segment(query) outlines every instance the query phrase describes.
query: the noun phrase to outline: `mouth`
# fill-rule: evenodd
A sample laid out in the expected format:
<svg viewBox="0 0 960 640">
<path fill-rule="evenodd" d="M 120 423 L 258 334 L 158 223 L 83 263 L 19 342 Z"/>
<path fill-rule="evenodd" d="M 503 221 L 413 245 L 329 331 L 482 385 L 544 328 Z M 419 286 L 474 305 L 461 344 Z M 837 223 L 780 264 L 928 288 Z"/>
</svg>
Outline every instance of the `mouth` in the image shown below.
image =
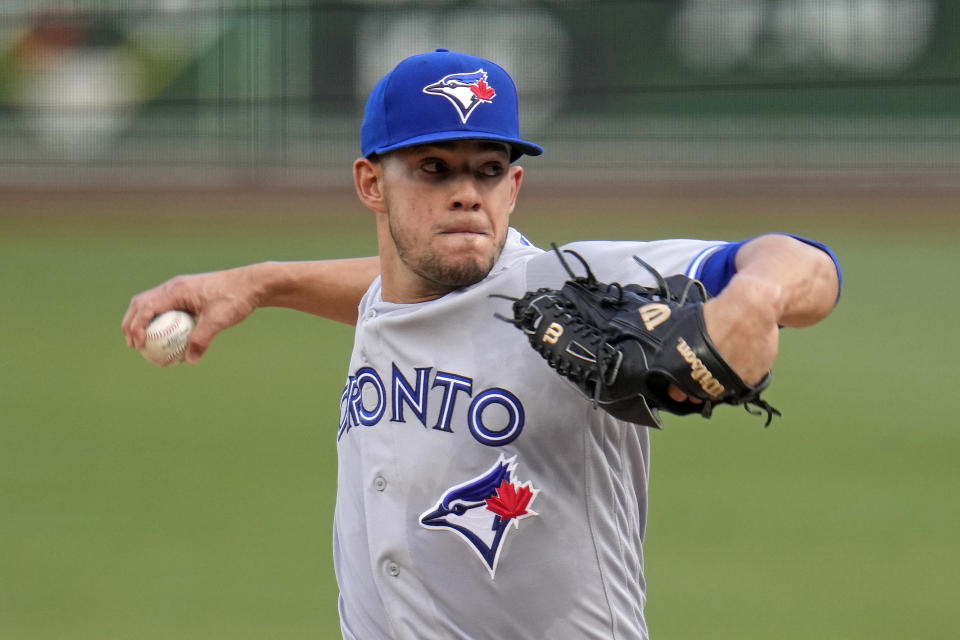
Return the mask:
<svg viewBox="0 0 960 640">
<path fill-rule="evenodd" d="M 441 235 L 457 235 L 480 236 L 484 236 L 488 235 L 486 231 L 478 228 L 470 227 L 455 227 L 441 231 Z"/>
</svg>

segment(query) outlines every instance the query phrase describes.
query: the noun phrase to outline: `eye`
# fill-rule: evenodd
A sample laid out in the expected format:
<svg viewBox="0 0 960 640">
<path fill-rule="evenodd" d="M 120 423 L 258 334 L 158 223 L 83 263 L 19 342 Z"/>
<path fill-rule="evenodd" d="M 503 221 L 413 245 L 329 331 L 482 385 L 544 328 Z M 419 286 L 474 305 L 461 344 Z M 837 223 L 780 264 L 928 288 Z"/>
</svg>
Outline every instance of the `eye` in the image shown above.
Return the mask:
<svg viewBox="0 0 960 640">
<path fill-rule="evenodd" d="M 467 508 L 464 504 L 458 504 L 452 508 L 453 513 L 458 516 L 462 515 L 466 512 Z"/>
<path fill-rule="evenodd" d="M 504 166 L 498 162 L 491 162 L 481 166 L 479 174 L 484 177 L 498 177 L 504 173 Z"/>
<path fill-rule="evenodd" d="M 429 174 L 440 174 L 446 171 L 446 166 L 443 161 L 435 158 L 431 158 L 425 160 L 420 163 L 420 170 Z"/>
</svg>

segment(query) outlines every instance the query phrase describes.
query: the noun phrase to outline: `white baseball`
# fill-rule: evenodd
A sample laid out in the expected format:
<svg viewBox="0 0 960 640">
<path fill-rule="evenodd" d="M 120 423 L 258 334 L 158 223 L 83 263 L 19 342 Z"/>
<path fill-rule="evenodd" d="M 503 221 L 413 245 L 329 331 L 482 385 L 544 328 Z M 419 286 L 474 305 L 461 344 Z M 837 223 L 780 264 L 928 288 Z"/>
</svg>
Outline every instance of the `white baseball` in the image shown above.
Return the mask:
<svg viewBox="0 0 960 640">
<path fill-rule="evenodd" d="M 155 317 L 146 328 L 146 338 L 141 352 L 144 358 L 155 365 L 163 367 L 174 365 L 180 362 L 184 359 L 188 338 L 195 325 L 194 317 L 182 310 L 170 310 Z"/>
</svg>

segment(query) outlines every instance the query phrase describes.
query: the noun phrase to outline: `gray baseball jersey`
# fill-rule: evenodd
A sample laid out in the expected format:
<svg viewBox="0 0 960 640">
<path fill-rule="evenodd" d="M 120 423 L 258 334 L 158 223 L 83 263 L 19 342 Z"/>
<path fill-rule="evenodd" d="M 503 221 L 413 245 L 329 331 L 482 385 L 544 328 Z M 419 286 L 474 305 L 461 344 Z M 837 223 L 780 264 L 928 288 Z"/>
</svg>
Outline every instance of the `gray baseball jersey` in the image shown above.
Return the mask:
<svg viewBox="0 0 960 640">
<path fill-rule="evenodd" d="M 510 301 L 488 297 L 495 293 L 518 297 L 541 286 L 559 287 L 568 277 L 555 254 L 536 248 L 512 228 L 501 256 L 485 280 L 435 300 L 416 304 L 394 304 L 382 300 L 379 280 L 374 282 L 361 302 L 348 380 L 340 400 L 338 489 L 334 533 L 335 566 L 339 587 L 342 636 L 358 640 L 403 639 L 647 638 L 642 543 L 646 524 L 649 454 L 647 429 L 616 420 L 599 410 L 568 381 L 555 373 L 529 346 L 525 335 L 493 313 L 511 314 Z M 600 280 L 652 284 L 651 276 L 631 258 L 636 254 L 665 274 L 680 273 L 696 276 L 705 258 L 724 244 L 686 239 L 651 242 L 580 242 L 566 245 L 582 255 Z"/>
</svg>

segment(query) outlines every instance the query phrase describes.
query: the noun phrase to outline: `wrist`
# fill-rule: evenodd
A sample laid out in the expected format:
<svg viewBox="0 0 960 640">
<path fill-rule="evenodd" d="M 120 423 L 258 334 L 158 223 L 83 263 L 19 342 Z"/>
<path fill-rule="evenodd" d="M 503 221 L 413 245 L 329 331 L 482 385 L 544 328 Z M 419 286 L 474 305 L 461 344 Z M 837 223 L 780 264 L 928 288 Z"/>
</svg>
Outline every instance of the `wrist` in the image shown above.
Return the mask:
<svg viewBox="0 0 960 640">
<path fill-rule="evenodd" d="M 283 264 L 276 261 L 268 261 L 239 268 L 244 281 L 244 287 L 247 292 L 251 305 L 256 308 L 275 306 L 277 297 L 284 289 L 285 278 Z"/>
</svg>

